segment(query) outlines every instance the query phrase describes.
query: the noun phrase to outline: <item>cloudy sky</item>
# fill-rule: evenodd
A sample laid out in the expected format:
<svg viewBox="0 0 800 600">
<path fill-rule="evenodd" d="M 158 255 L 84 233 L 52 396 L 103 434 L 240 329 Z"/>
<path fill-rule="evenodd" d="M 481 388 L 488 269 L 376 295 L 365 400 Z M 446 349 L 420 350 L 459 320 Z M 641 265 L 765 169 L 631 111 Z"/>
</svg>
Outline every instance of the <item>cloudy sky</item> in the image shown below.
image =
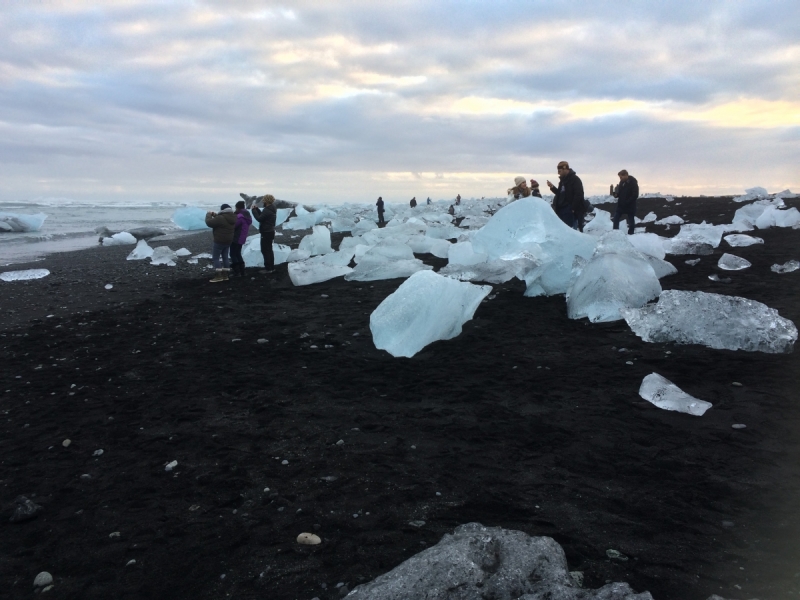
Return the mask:
<svg viewBox="0 0 800 600">
<path fill-rule="evenodd" d="M 622 167 L 637 176 L 644 191 L 683 194 L 738 193 L 751 186 L 800 191 L 800 1 L 643 2 L 585 1 L 295 1 L 283 3 L 220 0 L 4 1 L 0 3 L 0 172 L 0 201 L 60 196 L 75 199 L 231 200 L 241 191 L 306 202 L 374 201 L 378 194 L 389 200 L 503 195 L 516 175 L 554 180 L 556 162 L 568 159 L 591 194 L 604 192 Z"/>
</svg>

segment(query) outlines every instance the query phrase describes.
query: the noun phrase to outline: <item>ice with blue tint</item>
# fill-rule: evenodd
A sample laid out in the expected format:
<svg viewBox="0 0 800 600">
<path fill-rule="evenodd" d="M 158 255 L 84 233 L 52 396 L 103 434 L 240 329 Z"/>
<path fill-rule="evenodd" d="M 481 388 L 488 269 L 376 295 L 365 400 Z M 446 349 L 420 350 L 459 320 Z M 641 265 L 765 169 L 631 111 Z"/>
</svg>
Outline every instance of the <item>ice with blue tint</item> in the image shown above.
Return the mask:
<svg viewBox="0 0 800 600">
<path fill-rule="evenodd" d="M 370 326 L 375 346 L 388 352 L 395 357 L 411 357 L 434 341 L 452 339 L 461 333 L 463 324 L 472 318 L 479 305 L 492 290 L 491 286 L 479 286 L 440 276 L 432 271 L 426 270 L 413 274 L 379 305 L 370 316 Z"/>
<path fill-rule="evenodd" d="M 419 271 L 426 270 L 433 270 L 432 266 L 424 264 L 421 260 L 415 258 L 409 259 L 401 259 L 388 261 L 384 260 L 374 261 L 366 257 L 356 264 L 356 267 L 344 277 L 346 281 L 372 281 L 408 277 Z"/>
<path fill-rule="evenodd" d="M 621 309 L 621 313 L 634 333 L 645 341 L 658 343 L 671 342 L 686 344 L 698 344 L 717 349 L 756 351 L 768 353 L 790 353 L 797 338 L 797 329 L 793 322 L 780 316 L 777 311 L 759 302 L 740 297 L 701 292 L 667 290 L 662 292 L 657 303 L 640 308 Z"/>
<path fill-rule="evenodd" d="M 424 235 L 411 235 L 408 239 L 406 243 L 412 250 L 415 254 L 422 254 L 429 253 L 439 258 L 447 258 L 451 244 L 448 240 L 432 238 Z"/>
<path fill-rule="evenodd" d="M 667 239 L 652 233 L 648 233 L 642 232 L 629 236 L 628 240 L 635 249 L 644 254 L 660 259 L 665 259 L 664 241 Z"/>
<path fill-rule="evenodd" d="M 175 225 L 184 230 L 202 230 L 208 228 L 205 222 L 205 218 L 208 211 L 198 207 L 191 206 L 179 208 L 173 213 L 171 220 Z"/>
<path fill-rule="evenodd" d="M 483 282 L 497 284 L 507 282 L 515 277 L 524 280 L 527 273 L 531 272 L 538 264 L 534 261 L 525 257 L 512 260 L 504 260 L 496 259 L 468 265 L 450 263 L 439 270 L 439 274 L 445 276 L 463 281 Z"/>
<path fill-rule="evenodd" d="M 781 210 L 777 206 L 772 205 L 767 207 L 761 215 L 755 220 L 755 226 L 760 229 L 767 229 L 771 227 L 797 227 L 800 223 L 800 211 L 793 207 L 785 210 Z"/>
<path fill-rule="evenodd" d="M 731 247 L 745 247 L 758 244 L 764 244 L 764 240 L 762 238 L 741 234 L 731 234 L 724 237 L 724 239 Z"/>
<path fill-rule="evenodd" d="M 176 266 L 175 258 L 176 258 L 175 252 L 167 246 L 154 247 L 151 257 L 150 255 L 151 265 L 155 265 Z"/>
<path fill-rule="evenodd" d="M 153 249 L 148 245 L 146 240 L 140 240 L 135 247 L 127 257 L 127 260 L 141 260 L 149 258 L 153 255 Z"/>
<path fill-rule="evenodd" d="M 661 409 L 671 411 L 675 411 L 701 417 L 713 405 L 709 402 L 697 399 L 682 390 L 673 383 L 657 373 L 652 373 L 643 379 L 639 392 L 640 397 Z"/>
<path fill-rule="evenodd" d="M 39 231 L 44 223 L 48 216 L 44 213 L 28 214 L 21 214 L 0 212 L 0 233 L 9 232 L 32 232 Z"/>
<path fill-rule="evenodd" d="M 788 273 L 796 271 L 800 268 L 800 263 L 796 260 L 790 260 L 782 265 L 776 264 L 771 265 L 771 271 L 777 273 L 781 274 Z"/>
<path fill-rule="evenodd" d="M 46 269 L 32 269 L 30 270 L 26 270 L 8 271 L 0 273 L 0 280 L 8 282 L 31 280 L 43 278 L 49 275 L 50 271 Z"/>
<path fill-rule="evenodd" d="M 313 226 L 312 233 L 304 236 L 297 249 L 306 251 L 312 256 L 334 252 L 331 246 L 331 241 L 330 230 L 325 226 L 318 225 Z"/>
<path fill-rule="evenodd" d="M 132 245 L 137 244 L 137 240 L 130 232 L 120 232 L 114 234 L 110 237 L 101 238 L 101 244 L 104 246 L 127 245 Z"/>
<path fill-rule="evenodd" d="M 246 267 L 264 267 L 264 262 L 260 247 L 261 234 L 257 234 L 248 238 L 242 248 L 242 255 Z M 278 265 L 286 262 L 291 250 L 289 246 L 273 243 L 274 264 Z"/>
<path fill-rule="evenodd" d="M 449 264 L 468 265 L 474 265 L 480 263 L 485 263 L 488 259 L 488 255 L 483 253 L 478 253 L 474 252 L 472 243 L 468 241 L 453 244 L 449 246 L 447 256 Z"/>
<path fill-rule="evenodd" d="M 325 281 L 338 277 L 346 275 L 353 271 L 350 267 L 335 263 L 330 257 L 332 255 L 320 255 L 302 261 L 292 262 L 288 265 L 288 273 L 292 282 L 296 286 L 303 286 Z"/>
<path fill-rule="evenodd" d="M 595 207 L 594 213 L 595 217 L 584 226 L 584 233 L 599 237 L 608 232 L 613 230 L 613 221 L 609 212 Z M 627 228 L 627 223 L 625 223 L 625 227 Z"/>
<path fill-rule="evenodd" d="M 609 232 L 600 238 L 593 256 L 581 269 L 580 273 L 567 291 L 567 307 L 569 319 L 588 317 L 591 322 L 608 322 L 622 319 L 620 308 L 637 308 L 658 297 L 662 289 L 657 276 L 647 258 L 630 244 L 628 234 L 617 230 Z"/>
<path fill-rule="evenodd" d="M 708 255 L 721 243 L 722 235 L 730 229 L 728 225 L 711 225 L 704 222 L 700 224 L 684 224 L 676 236 L 663 240 L 663 247 L 667 254 L 682 255 L 689 254 Z"/>
<path fill-rule="evenodd" d="M 760 198 L 766 198 L 769 194 L 766 188 L 758 186 L 746 189 L 745 194 L 737 197 L 733 198 L 733 201 L 738 203 L 751 201 Z"/>
<path fill-rule="evenodd" d="M 725 270 L 743 270 L 753 265 L 745 259 L 725 252 L 720 258 L 718 262 L 718 267 Z"/>
</svg>

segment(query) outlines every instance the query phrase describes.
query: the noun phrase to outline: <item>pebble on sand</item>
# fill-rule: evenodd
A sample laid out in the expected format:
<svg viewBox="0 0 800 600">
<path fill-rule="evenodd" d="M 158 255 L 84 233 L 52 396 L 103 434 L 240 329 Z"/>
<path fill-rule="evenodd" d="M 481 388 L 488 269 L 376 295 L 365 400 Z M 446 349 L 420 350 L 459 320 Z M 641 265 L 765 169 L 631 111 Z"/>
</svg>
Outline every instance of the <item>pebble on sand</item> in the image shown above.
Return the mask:
<svg viewBox="0 0 800 600">
<path fill-rule="evenodd" d="M 739 382 L 734 381 L 731 385 L 735 386 L 736 387 L 743 387 L 743 384 Z"/>
<path fill-rule="evenodd" d="M 745 429 L 747 425 L 743 424 L 733 424 L 731 427 L 734 429 Z"/>
<path fill-rule="evenodd" d="M 173 460 L 165 465 L 165 471 L 168 472 L 172 471 L 174 468 L 178 466 L 178 462 L 177 460 Z"/>
<path fill-rule="evenodd" d="M 135 565 L 137 561 L 134 559 L 130 559 L 126 564 L 126 566 L 130 566 Z"/>
<path fill-rule="evenodd" d="M 297 543 L 303 545 L 317 545 L 321 544 L 321 538 L 315 534 L 311 533 L 304 532 L 297 535 Z"/>
<path fill-rule="evenodd" d="M 53 577 L 48 571 L 43 571 L 38 574 L 35 578 L 33 583 L 34 587 L 44 587 L 49 585 L 53 583 Z"/>
<path fill-rule="evenodd" d="M 70 439 L 66 439 L 62 442 L 62 446 L 66 448 L 70 446 L 71 445 L 71 441 Z"/>
</svg>

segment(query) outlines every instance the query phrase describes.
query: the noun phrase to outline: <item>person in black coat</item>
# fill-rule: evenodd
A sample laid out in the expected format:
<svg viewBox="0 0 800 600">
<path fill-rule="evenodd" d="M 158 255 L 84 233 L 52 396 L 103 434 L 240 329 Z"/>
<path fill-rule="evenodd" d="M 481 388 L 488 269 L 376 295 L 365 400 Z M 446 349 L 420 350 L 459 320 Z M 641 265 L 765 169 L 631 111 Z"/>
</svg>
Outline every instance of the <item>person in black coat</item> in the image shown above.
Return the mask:
<svg viewBox="0 0 800 600">
<path fill-rule="evenodd" d="M 385 225 L 384 214 L 385 211 L 384 204 L 382 197 L 378 197 L 376 204 L 378 216 L 378 226 Z"/>
<path fill-rule="evenodd" d="M 548 180 L 547 185 L 554 194 L 553 205 L 554 210 L 564 223 L 573 228 L 583 231 L 586 210 L 583 185 L 581 180 L 566 161 L 560 161 L 557 166 L 560 181 L 558 189 Z"/>
<path fill-rule="evenodd" d="M 615 214 L 613 218 L 613 229 L 619 230 L 619 223 L 623 214 L 626 215 L 629 235 L 634 233 L 636 206 L 636 202 L 639 196 L 639 189 L 638 182 L 635 177 L 629 175 L 627 171 L 623 169 L 618 174 L 620 181 L 613 194 L 618 200 Z"/>
<path fill-rule="evenodd" d="M 268 194 L 263 197 L 263 207 L 260 209 L 254 204 L 252 208 L 253 215 L 259 224 L 259 231 L 261 235 L 260 243 L 260 247 L 264 260 L 264 266 L 267 273 L 274 273 L 274 260 L 273 243 L 275 235 L 275 226 L 277 213 L 277 209 L 274 204 L 275 200 L 274 196 Z"/>
</svg>

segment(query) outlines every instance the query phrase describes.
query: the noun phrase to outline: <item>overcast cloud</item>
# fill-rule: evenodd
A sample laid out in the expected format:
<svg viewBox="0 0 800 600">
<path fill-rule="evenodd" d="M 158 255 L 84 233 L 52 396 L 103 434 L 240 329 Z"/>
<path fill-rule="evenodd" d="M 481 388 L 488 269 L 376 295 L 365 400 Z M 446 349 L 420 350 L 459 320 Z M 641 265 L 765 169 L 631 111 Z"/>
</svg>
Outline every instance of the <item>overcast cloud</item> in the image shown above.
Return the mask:
<svg viewBox="0 0 800 600">
<path fill-rule="evenodd" d="M 753 185 L 800 191 L 800 38 L 800 2 L 758 2 L 381 2 L 113 1 L 3 2 L 0 20 L 0 201 L 40 197 L 229 200 L 241 191 L 307 202 L 373 201 L 379 194 L 393 202 L 416 197 L 501 196 L 516 175 L 555 180 L 555 163 L 568 159 L 591 193 L 602 193 L 622 167 L 636 175 L 645 191 L 691 194 L 737 193 Z"/>
</svg>

